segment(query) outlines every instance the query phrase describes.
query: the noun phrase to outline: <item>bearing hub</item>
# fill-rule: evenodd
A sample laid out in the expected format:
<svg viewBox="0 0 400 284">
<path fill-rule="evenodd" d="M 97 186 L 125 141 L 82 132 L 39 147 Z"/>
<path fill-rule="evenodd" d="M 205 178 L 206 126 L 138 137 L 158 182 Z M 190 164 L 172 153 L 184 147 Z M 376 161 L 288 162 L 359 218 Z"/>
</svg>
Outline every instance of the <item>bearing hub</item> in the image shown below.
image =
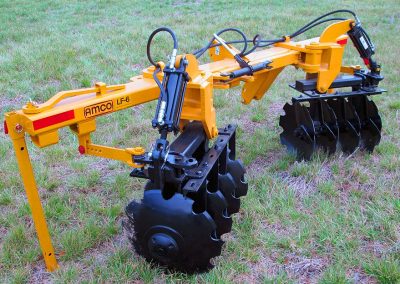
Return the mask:
<svg viewBox="0 0 400 284">
<path fill-rule="evenodd" d="M 156 233 L 149 238 L 148 243 L 148 249 L 151 256 L 152 257 L 160 262 L 169 263 L 175 259 L 179 253 L 179 248 L 174 238 L 167 234 L 163 233 Z"/>
</svg>

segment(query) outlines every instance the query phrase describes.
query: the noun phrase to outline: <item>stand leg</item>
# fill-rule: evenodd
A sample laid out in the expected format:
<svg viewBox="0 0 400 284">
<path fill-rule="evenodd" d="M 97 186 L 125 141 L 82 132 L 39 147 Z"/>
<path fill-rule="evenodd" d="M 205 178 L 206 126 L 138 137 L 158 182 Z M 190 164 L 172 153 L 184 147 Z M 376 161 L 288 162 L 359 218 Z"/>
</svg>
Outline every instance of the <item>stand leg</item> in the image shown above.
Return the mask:
<svg viewBox="0 0 400 284">
<path fill-rule="evenodd" d="M 25 137 L 21 137 L 13 140 L 13 143 L 20 172 L 25 189 L 27 198 L 30 206 L 35 227 L 39 242 L 48 271 L 55 271 L 58 267 L 57 260 L 56 260 L 53 247 L 51 241 L 44 214 L 36 184 L 32 167 L 30 161 L 28 151 L 26 144 Z"/>
</svg>

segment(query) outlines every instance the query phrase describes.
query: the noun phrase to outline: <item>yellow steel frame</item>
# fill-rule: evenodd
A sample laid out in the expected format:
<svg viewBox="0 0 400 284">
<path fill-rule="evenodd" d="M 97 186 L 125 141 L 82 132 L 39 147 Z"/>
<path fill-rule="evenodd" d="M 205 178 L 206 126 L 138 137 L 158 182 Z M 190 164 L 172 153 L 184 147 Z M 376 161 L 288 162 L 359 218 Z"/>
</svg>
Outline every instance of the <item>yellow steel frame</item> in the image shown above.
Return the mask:
<svg viewBox="0 0 400 284">
<path fill-rule="evenodd" d="M 132 167 L 142 167 L 134 161 L 134 156 L 145 152 L 141 147 L 122 149 L 92 144 L 90 134 L 96 130 L 95 120 L 97 116 L 125 109 L 157 99 L 159 95 L 158 87 L 152 78 L 154 67 L 148 67 L 141 75 L 131 78 L 130 82 L 122 85 L 108 86 L 103 83 L 98 83 L 92 88 L 61 92 L 42 104 L 28 103 L 21 110 L 5 113 L 5 125 L 12 140 L 19 168 L 32 214 L 37 234 L 48 271 L 54 271 L 58 266 L 37 188 L 24 135 L 28 134 L 35 145 L 42 148 L 59 142 L 58 129 L 68 126 L 78 137 L 80 153 L 121 161 Z M 292 41 L 287 37 L 285 42 L 277 43 L 274 47 L 250 53 L 245 59 L 252 65 L 271 60 L 271 69 L 266 69 L 249 76 L 233 79 L 229 79 L 221 74 L 241 68 L 231 54 L 222 45 L 210 49 L 211 62 L 200 66 L 193 55 L 185 55 L 189 63 L 187 70 L 190 77 L 185 96 L 181 119 L 181 126 L 192 120 L 201 121 L 208 138 L 217 137 L 216 114 L 213 105 L 213 89 L 225 89 L 237 86 L 243 81 L 242 97 L 243 103 L 248 104 L 254 99 L 261 99 L 284 67 L 291 65 L 304 70 L 308 76 L 316 76 L 318 92 L 329 94 L 329 87 L 339 73 L 353 73 L 359 66 L 342 66 L 342 58 L 347 34 L 354 20 L 346 20 L 332 24 L 324 30 L 320 37 L 298 42 Z"/>
</svg>

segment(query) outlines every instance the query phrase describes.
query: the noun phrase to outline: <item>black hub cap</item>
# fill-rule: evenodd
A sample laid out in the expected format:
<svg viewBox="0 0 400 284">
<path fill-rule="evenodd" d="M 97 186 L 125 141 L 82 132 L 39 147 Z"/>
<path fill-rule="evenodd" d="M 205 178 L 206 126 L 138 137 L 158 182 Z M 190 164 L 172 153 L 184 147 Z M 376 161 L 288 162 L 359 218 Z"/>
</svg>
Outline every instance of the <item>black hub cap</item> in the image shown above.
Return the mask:
<svg viewBox="0 0 400 284">
<path fill-rule="evenodd" d="M 179 248 L 174 238 L 167 234 L 163 233 L 156 233 L 149 238 L 148 245 L 149 252 L 151 256 L 161 262 L 169 263 L 176 258 L 179 253 Z"/>
</svg>

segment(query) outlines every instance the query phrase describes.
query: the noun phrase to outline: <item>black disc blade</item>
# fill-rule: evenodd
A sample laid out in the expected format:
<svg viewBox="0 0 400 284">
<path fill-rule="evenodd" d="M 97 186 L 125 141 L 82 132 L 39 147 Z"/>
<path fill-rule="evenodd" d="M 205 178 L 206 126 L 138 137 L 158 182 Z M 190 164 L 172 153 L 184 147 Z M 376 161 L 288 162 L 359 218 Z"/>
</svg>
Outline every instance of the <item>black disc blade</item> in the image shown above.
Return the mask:
<svg viewBox="0 0 400 284">
<path fill-rule="evenodd" d="M 367 96 L 359 96 L 348 99 L 353 105 L 360 119 L 361 127 L 361 147 L 369 152 L 373 152 L 375 146 L 379 144 L 381 137 L 382 122 L 377 107 L 373 101 L 369 100 Z"/>
<path fill-rule="evenodd" d="M 211 216 L 216 224 L 216 232 L 218 238 L 223 234 L 230 232 L 232 227 L 232 218 L 228 216 L 227 208 L 228 204 L 223 195 L 220 191 L 214 192 L 207 192 L 207 211 Z"/>
<path fill-rule="evenodd" d="M 279 125 L 283 128 L 283 132 L 280 135 L 280 139 L 282 144 L 286 146 L 289 152 L 296 154 L 298 160 L 309 160 L 314 152 L 316 143 L 315 142 L 315 133 L 314 124 L 308 111 L 306 107 L 298 103 L 294 103 L 293 105 L 286 103 L 284 107 L 285 115 L 280 117 Z"/>
<path fill-rule="evenodd" d="M 230 173 L 228 173 L 224 175 L 219 174 L 219 182 L 218 180 L 220 190 L 224 196 L 227 203 L 228 204 L 227 209 L 228 216 L 231 216 L 230 215 L 238 212 L 240 208 L 240 200 L 239 198 L 235 196 L 235 191 L 236 185 L 234 180 Z"/>
<path fill-rule="evenodd" d="M 247 195 L 248 189 L 248 184 L 245 179 L 245 168 L 241 161 L 239 160 L 232 160 L 228 159 L 228 161 L 227 168 L 235 183 L 235 191 L 234 195 L 237 197 L 241 197 Z"/>
<path fill-rule="evenodd" d="M 338 140 L 339 136 L 339 132 L 337 124 L 337 120 L 334 112 L 329 106 L 326 101 L 321 99 L 322 100 L 314 100 L 310 102 L 309 112 L 314 124 L 315 130 L 315 135 L 316 143 L 317 147 L 329 154 L 335 153 Z"/>
<path fill-rule="evenodd" d="M 359 118 L 352 104 L 343 98 L 334 99 L 328 100 L 328 103 L 334 112 L 336 116 L 339 130 L 339 143 L 343 152 L 347 154 L 351 154 L 359 147 L 361 138 L 360 134 L 360 130 L 361 126 Z"/>
<path fill-rule="evenodd" d="M 133 201 L 127 206 L 126 211 L 130 226 L 133 226 L 134 235 L 131 239 L 137 252 L 151 262 L 156 262 L 168 267 L 168 268 L 190 273 L 200 271 L 205 271 L 213 267 L 210 262 L 211 258 L 220 255 L 223 242 L 215 235 L 216 225 L 207 211 L 194 213 L 193 208 L 194 201 L 189 198 L 177 193 L 167 200 L 162 195 L 161 191 L 157 189 L 149 190 L 144 191 L 144 197 L 141 203 Z"/>
</svg>

